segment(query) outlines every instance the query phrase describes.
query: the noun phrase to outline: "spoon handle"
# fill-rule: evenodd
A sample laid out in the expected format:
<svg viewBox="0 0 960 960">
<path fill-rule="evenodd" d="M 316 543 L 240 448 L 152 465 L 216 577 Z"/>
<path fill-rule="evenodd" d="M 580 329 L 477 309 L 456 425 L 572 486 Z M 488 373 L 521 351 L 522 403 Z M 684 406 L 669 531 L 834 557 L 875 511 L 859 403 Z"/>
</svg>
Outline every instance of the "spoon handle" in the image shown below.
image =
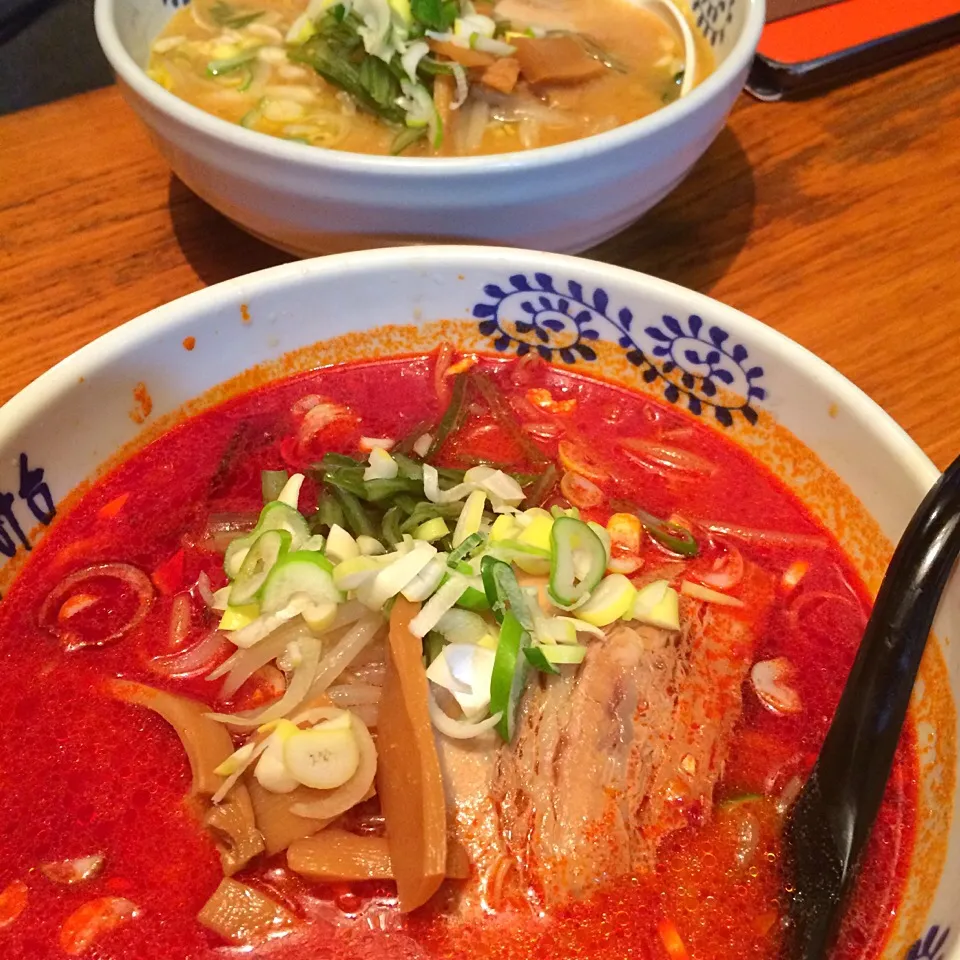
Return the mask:
<svg viewBox="0 0 960 960">
<path fill-rule="evenodd" d="M 905 530 L 888 567 L 834 717 L 810 777 L 791 817 L 797 821 L 820 817 L 831 858 L 821 864 L 823 885 L 834 889 L 813 896 L 827 908 L 803 913 L 794 932 L 801 947 L 797 954 L 811 960 L 822 960 L 837 906 L 853 879 L 858 861 L 880 807 L 919 666 L 938 604 L 960 550 L 960 457 L 951 464 L 924 499 Z"/>
</svg>

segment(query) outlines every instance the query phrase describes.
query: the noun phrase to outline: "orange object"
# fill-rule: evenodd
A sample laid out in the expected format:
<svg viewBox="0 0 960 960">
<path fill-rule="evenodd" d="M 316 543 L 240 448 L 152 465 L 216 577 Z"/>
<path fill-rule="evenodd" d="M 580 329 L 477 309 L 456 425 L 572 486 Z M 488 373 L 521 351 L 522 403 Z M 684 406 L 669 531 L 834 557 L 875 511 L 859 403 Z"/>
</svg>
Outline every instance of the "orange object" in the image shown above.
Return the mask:
<svg viewBox="0 0 960 960">
<path fill-rule="evenodd" d="M 28 889 L 22 880 L 14 880 L 0 894 L 0 929 L 4 929 L 13 923 L 23 911 L 26 906 L 28 897 Z"/>
<path fill-rule="evenodd" d="M 428 45 L 433 53 L 446 58 L 466 68 L 487 67 L 493 64 L 495 58 L 490 54 L 470 48 L 460 46 L 447 41 L 441 41 L 430 39 Z M 440 74 L 435 80 L 435 85 L 445 75 Z"/>
<path fill-rule="evenodd" d="M 960 14 L 960 0 L 924 0 L 923 4 L 912 0 L 842 0 L 797 15 L 780 19 L 765 26 L 758 48 L 760 55 L 784 64 L 806 63 L 879 41 L 933 22 Z"/>
<path fill-rule="evenodd" d="M 449 75 L 439 75 L 435 78 L 433 91 L 434 101 L 440 120 L 443 137 L 439 152 L 446 153 L 450 142 L 451 127 L 453 120 L 452 104 L 455 86 L 453 77 Z M 441 391 L 438 387 L 438 396 Z"/>
<path fill-rule="evenodd" d="M 448 378 L 465 372 L 473 367 L 480 361 L 476 354 L 468 354 L 452 365 L 446 370 L 444 376 Z"/>
<path fill-rule="evenodd" d="M 106 519 L 112 519 L 120 512 L 129 498 L 129 493 L 125 493 L 118 496 L 102 506 L 98 512 L 100 517 Z"/>
<path fill-rule="evenodd" d="M 595 482 L 602 482 L 608 479 L 608 473 L 600 461 L 588 450 L 572 441 L 564 439 L 558 444 L 558 455 L 561 462 L 567 471 L 579 474 Z"/>
<path fill-rule="evenodd" d="M 151 578 L 154 584 L 162 594 L 169 595 L 178 591 L 182 585 L 183 578 L 185 557 L 183 549 L 180 549 L 153 571 Z"/>
<path fill-rule="evenodd" d="M 447 849 L 445 797 L 440 767 L 429 714 L 427 680 L 422 658 L 422 642 L 410 632 L 409 625 L 420 606 L 398 596 L 391 610 L 386 669 L 379 710 L 377 787 L 385 820 L 390 858 L 397 885 L 399 904 L 402 912 L 409 912 L 426 903 L 439 888 L 446 874 Z"/>
<path fill-rule="evenodd" d="M 658 921 L 658 931 L 664 946 L 671 960 L 692 960 L 673 922 L 665 918 Z"/>
<path fill-rule="evenodd" d="M 488 87 L 504 94 L 511 94 L 519 78 L 520 67 L 519 61 L 514 58 L 506 57 L 497 60 L 485 70 L 479 82 Z"/>
<path fill-rule="evenodd" d="M 102 897 L 83 904 L 68 917 L 61 928 L 60 943 L 65 953 L 72 956 L 77 956 L 85 952 L 99 936 L 116 928 L 125 922 L 139 915 L 139 911 L 136 905 L 125 898 L 109 897 Z"/>
<path fill-rule="evenodd" d="M 526 399 L 533 405 L 541 409 L 547 410 L 553 413 L 565 414 L 572 412 L 576 407 L 578 401 L 574 398 L 563 400 L 555 400 L 549 390 L 544 388 L 531 388 L 526 391 Z"/>
<path fill-rule="evenodd" d="M 575 38 L 568 36 L 539 38 L 518 38 L 513 41 L 523 78 L 533 84 L 573 84 L 583 82 L 601 74 L 607 69 L 602 63 L 588 54 Z"/>
<path fill-rule="evenodd" d="M 68 597 L 61 606 L 57 616 L 58 621 L 62 623 L 94 604 L 99 602 L 100 598 L 94 594 L 86 593 L 77 593 Z"/>
</svg>

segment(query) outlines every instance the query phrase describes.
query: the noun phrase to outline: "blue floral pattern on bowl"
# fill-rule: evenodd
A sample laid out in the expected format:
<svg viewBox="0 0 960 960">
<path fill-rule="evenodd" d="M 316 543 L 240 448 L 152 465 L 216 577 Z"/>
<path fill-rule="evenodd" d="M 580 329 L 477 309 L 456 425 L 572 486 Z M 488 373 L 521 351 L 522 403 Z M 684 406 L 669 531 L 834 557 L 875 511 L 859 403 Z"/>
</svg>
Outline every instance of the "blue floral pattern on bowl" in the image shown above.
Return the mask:
<svg viewBox="0 0 960 960">
<path fill-rule="evenodd" d="M 564 283 L 545 273 L 534 273 L 532 278 L 522 273 L 508 277 L 508 285 L 488 284 L 483 289 L 489 300 L 475 304 L 473 310 L 481 335 L 492 338 L 496 351 L 511 351 L 521 357 L 535 351 L 548 362 L 556 359 L 567 364 L 597 361 L 594 344 L 601 339 L 617 343 L 648 384 L 662 379 L 664 395 L 671 403 L 683 403 L 697 416 L 711 411 L 717 422 L 731 427 L 738 412 L 752 425 L 759 418 L 754 404 L 765 399 L 766 391 L 760 384 L 764 368 L 750 363 L 748 351 L 742 344 L 734 343 L 724 329 L 694 314 L 681 319 L 666 314 L 642 323 L 628 307 L 612 308 L 608 293 L 600 288 L 591 291 L 573 279 Z M 742 399 L 740 404 L 730 405 L 730 394 Z"/>
<path fill-rule="evenodd" d="M 944 960 L 946 953 L 946 945 L 951 932 L 949 927 L 941 927 L 933 924 L 928 930 L 925 935 L 914 943 L 906 954 L 905 960 Z"/>
</svg>

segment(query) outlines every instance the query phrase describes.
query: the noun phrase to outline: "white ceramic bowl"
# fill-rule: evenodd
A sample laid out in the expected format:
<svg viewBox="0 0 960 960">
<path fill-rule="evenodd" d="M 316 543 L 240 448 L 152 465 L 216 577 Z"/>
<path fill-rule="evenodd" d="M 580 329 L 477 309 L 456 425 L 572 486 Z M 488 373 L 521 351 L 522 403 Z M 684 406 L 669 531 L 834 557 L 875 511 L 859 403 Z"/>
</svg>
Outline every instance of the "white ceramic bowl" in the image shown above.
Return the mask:
<svg viewBox="0 0 960 960">
<path fill-rule="evenodd" d="M 0 409 L 0 492 L 20 490 L 22 468 L 41 469 L 57 503 L 124 448 L 128 453 L 183 415 L 274 376 L 340 360 L 432 349 L 441 336 L 462 348 L 515 353 L 528 343 L 543 349 L 551 359 L 664 398 L 689 410 L 769 465 L 838 536 L 871 590 L 876 590 L 894 540 L 937 475 L 935 467 L 887 415 L 832 368 L 770 328 L 704 296 L 627 270 L 563 256 L 511 249 L 447 246 L 370 251 L 289 264 L 200 291 L 119 327 L 55 367 Z M 957 701 L 960 697 L 960 647 L 944 642 L 929 647 L 912 708 L 920 734 L 919 815 L 906 895 L 884 956 L 893 960 L 960 960 L 960 828 L 956 824 Z M 960 633 L 960 577 L 954 576 L 935 627 L 944 641 Z M 132 422 L 137 384 L 144 384 L 154 404 L 144 427 Z M 35 523 L 28 502 L 16 498 L 13 509 L 24 531 Z M 0 572 L 0 592 L 26 554 L 23 548 Z M 708 386 L 726 382 L 732 394 L 721 395 Z"/>
<path fill-rule="evenodd" d="M 764 20 L 764 0 L 691 0 L 701 30 L 711 43 L 718 63 L 717 71 L 685 98 L 627 126 L 569 144 L 494 157 L 460 158 L 417 158 L 370 156 L 310 147 L 253 132 L 203 112 L 172 95 L 144 74 L 149 46 L 179 4 L 169 0 L 95 0 L 97 34 L 127 99 L 148 127 L 159 150 L 182 181 L 207 202 L 248 231 L 289 252 L 303 256 L 375 246 L 432 241 L 485 242 L 577 253 L 621 230 L 655 204 L 681 181 L 720 131 L 749 69 Z"/>
</svg>

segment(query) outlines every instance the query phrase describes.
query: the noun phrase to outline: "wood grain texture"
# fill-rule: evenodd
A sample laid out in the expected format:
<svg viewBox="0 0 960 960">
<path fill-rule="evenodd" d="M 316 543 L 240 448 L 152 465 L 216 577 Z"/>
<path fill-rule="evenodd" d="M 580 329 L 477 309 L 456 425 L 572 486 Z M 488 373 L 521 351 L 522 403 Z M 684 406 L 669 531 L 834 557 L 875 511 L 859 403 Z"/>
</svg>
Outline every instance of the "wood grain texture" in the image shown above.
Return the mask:
<svg viewBox="0 0 960 960">
<path fill-rule="evenodd" d="M 860 386 L 904 426 L 942 469 L 960 450 L 960 221 L 960 47 L 954 47 L 813 100 L 764 105 L 742 96 L 726 129 L 684 183 L 643 220 L 589 255 L 699 289 L 764 321 L 816 352 Z M 173 179 L 114 87 L 0 119 L 0 403 L 59 360 L 110 328 L 175 297 L 221 280 L 283 261 L 288 257 L 243 234 Z"/>
</svg>

